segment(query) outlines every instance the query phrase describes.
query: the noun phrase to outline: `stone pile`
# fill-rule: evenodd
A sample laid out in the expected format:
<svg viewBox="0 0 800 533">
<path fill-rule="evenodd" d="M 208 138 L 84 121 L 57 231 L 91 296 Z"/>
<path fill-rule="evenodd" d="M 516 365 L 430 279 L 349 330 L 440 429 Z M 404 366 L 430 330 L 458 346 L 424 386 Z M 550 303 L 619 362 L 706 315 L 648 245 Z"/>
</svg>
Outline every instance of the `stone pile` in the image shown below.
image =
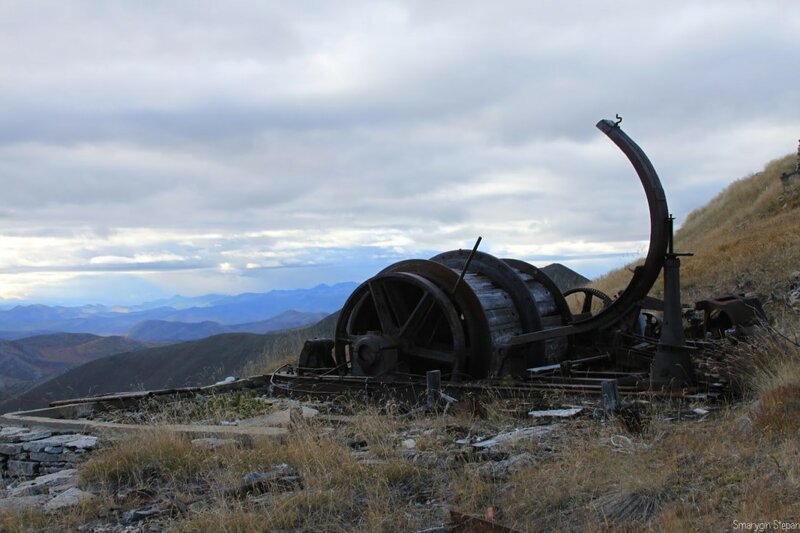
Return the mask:
<svg viewBox="0 0 800 533">
<path fill-rule="evenodd" d="M 93 494 L 83 491 L 77 487 L 77 471 L 73 469 L 68 469 L 50 474 L 45 474 L 28 481 L 14 481 L 4 488 L 0 488 L 0 512 L 31 507 L 40 507 L 47 511 L 55 511 L 80 504 L 94 498 Z"/>
<path fill-rule="evenodd" d="M 10 478 L 26 480 L 72 468 L 79 462 L 84 459 L 87 452 L 95 448 L 97 444 L 97 437 L 73 433 L 60 433 L 46 429 L 32 429 L 20 427 L 0 427 L 0 480 Z"/>
</svg>

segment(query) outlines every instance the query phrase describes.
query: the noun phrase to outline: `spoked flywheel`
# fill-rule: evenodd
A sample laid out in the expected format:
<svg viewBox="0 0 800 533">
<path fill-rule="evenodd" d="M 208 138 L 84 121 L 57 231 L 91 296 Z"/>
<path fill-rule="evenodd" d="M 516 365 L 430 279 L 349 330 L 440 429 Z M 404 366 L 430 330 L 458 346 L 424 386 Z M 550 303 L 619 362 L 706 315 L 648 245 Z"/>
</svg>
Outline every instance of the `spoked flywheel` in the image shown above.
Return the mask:
<svg viewBox="0 0 800 533">
<path fill-rule="evenodd" d="M 373 376 L 395 371 L 414 373 L 422 373 L 435 367 L 450 375 L 463 371 L 467 356 L 466 337 L 460 314 L 446 293 L 429 279 L 412 272 L 382 272 L 358 287 L 348 300 L 341 312 L 336 330 L 336 361 L 341 365 L 349 359 L 353 375 Z"/>
<path fill-rule="evenodd" d="M 568 298 L 574 294 L 577 301 L 569 298 L 569 301 L 573 301 L 578 304 L 579 309 L 575 309 L 573 320 L 577 321 L 586 319 L 594 315 L 601 310 L 606 308 L 613 302 L 612 298 L 600 290 L 590 287 L 574 287 L 563 292 L 564 298 Z"/>
</svg>

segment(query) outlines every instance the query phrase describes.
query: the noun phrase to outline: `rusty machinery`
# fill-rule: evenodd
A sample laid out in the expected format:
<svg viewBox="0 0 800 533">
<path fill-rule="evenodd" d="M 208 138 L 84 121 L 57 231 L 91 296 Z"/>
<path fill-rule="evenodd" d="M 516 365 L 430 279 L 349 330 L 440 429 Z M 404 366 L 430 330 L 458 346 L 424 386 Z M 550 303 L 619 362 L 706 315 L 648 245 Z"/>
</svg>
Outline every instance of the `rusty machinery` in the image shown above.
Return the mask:
<svg viewBox="0 0 800 533">
<path fill-rule="evenodd" d="M 650 214 L 650 241 L 644 264 L 635 268 L 627 288 L 613 300 L 596 289 L 581 288 L 563 293 L 543 271 L 518 259 L 502 259 L 477 250 L 480 238 L 473 249 L 444 252 L 428 260 L 414 259 L 394 263 L 360 285 L 347 300 L 338 317 L 334 339 L 308 341 L 298 362 L 301 369 L 327 369 L 353 376 L 372 377 L 422 374 L 437 369 L 449 381 L 467 381 L 508 376 L 524 379 L 536 368 L 556 368 L 574 362 L 596 361 L 608 368 L 652 367 L 653 384 L 692 384 L 694 376 L 684 336 L 678 272 L 680 256 L 672 248 L 672 221 L 659 177 L 645 153 L 619 126 L 619 121 L 601 120 L 596 126 L 619 147 L 633 166 L 645 192 Z M 663 269 L 666 276 L 663 302 L 647 297 Z M 574 292 L 582 293 L 584 304 L 579 313 L 573 313 L 564 297 Z M 737 308 L 737 321 L 753 317 L 729 299 L 728 306 Z M 602 310 L 592 313 L 590 304 L 595 297 L 603 302 Z"/>
</svg>

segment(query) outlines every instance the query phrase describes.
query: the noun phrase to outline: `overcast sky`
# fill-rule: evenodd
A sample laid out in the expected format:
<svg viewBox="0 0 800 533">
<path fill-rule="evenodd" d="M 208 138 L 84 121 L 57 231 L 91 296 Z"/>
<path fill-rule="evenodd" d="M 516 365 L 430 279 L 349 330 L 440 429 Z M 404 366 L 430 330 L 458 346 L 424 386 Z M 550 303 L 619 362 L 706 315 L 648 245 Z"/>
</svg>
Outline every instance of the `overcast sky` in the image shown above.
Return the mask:
<svg viewBox="0 0 800 533">
<path fill-rule="evenodd" d="M 470 246 L 482 234 L 482 250 L 543 265 L 559 260 L 591 277 L 632 260 L 646 250 L 649 230 L 645 199 L 631 166 L 594 124 L 621 113 L 624 128 L 647 152 L 661 177 L 671 210 L 680 221 L 735 179 L 760 170 L 767 161 L 795 151 L 800 130 L 800 5 L 797 1 L 641 2 L 552 1 L 286 2 L 253 1 L 101 2 L 2 0 L 0 18 L 0 297 L 48 303 L 132 303 L 174 294 L 234 293 L 363 280 L 392 262 Z"/>
</svg>

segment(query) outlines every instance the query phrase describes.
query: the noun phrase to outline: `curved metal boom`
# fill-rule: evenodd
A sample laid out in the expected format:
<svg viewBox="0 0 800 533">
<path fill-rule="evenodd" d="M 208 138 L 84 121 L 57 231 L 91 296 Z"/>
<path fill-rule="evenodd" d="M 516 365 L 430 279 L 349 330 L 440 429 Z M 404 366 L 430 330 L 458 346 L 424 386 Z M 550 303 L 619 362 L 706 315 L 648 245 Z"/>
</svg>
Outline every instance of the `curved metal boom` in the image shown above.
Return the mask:
<svg viewBox="0 0 800 533">
<path fill-rule="evenodd" d="M 507 346 L 523 345 L 551 338 L 578 334 L 590 331 L 604 329 L 617 323 L 645 298 L 655 283 L 663 266 L 670 238 L 669 223 L 669 213 L 665 195 L 659 177 L 645 153 L 617 124 L 609 120 L 602 120 L 595 125 L 618 146 L 630 161 L 636 172 L 644 189 L 650 211 L 650 244 L 644 265 L 636 267 L 630 283 L 620 296 L 609 306 L 594 316 L 567 326 L 515 336 L 508 342 Z"/>
</svg>

